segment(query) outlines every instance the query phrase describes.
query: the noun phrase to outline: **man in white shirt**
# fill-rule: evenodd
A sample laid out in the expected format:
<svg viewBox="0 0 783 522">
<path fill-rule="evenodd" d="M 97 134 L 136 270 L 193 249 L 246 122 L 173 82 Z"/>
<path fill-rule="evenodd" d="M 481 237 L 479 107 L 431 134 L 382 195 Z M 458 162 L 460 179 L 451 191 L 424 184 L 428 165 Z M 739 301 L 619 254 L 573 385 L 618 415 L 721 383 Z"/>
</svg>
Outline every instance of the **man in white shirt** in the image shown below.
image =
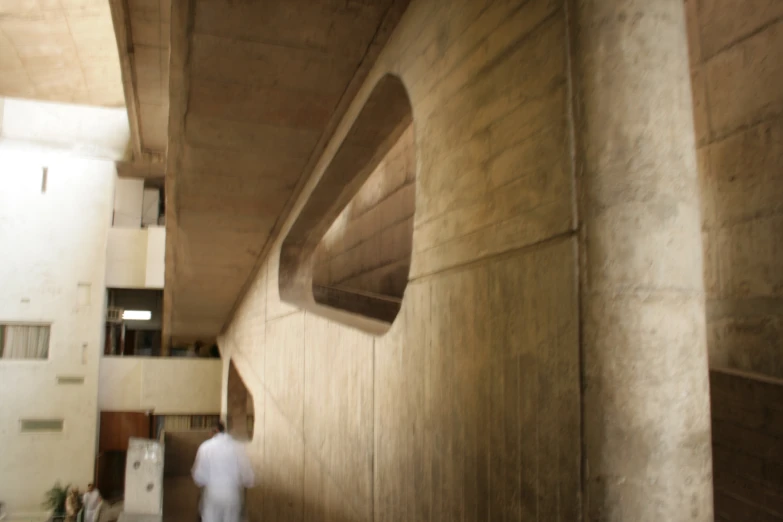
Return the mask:
<svg viewBox="0 0 783 522">
<path fill-rule="evenodd" d="M 202 522 L 239 522 L 242 504 L 243 489 L 252 487 L 254 482 L 254 473 L 242 446 L 226 433 L 224 424 L 219 421 L 212 438 L 202 443 L 198 450 L 192 471 L 193 479 L 197 485 L 204 488 L 201 510 Z"/>
<path fill-rule="evenodd" d="M 97 522 L 96 515 L 102 501 L 101 495 L 92 482 L 87 487 L 87 491 L 83 497 L 84 521 L 87 522 Z"/>
</svg>

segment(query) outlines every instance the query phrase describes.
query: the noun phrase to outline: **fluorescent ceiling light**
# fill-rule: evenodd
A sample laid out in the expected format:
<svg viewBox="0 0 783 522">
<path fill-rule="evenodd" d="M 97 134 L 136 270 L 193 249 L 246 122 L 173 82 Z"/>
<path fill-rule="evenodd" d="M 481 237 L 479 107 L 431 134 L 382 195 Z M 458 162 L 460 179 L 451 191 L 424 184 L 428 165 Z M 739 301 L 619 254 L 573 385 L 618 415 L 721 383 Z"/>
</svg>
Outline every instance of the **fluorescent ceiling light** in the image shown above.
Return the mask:
<svg viewBox="0 0 783 522">
<path fill-rule="evenodd" d="M 122 316 L 122 320 L 151 320 L 151 311 L 129 310 L 124 310 Z"/>
</svg>

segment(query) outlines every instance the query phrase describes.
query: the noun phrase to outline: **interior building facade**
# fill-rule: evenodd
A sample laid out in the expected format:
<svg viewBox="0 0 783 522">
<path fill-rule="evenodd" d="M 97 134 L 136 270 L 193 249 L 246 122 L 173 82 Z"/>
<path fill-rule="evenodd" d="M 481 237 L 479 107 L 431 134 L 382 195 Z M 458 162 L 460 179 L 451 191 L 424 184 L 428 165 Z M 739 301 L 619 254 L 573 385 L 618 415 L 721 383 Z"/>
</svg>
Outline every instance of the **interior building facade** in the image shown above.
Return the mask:
<svg viewBox="0 0 783 522">
<path fill-rule="evenodd" d="M 40 0 L 0 3 L 0 283 L 0 498 L 10 520 L 47 520 L 38 504 L 52 484 L 97 482 L 120 492 L 129 436 L 159 438 L 167 443 L 162 519 L 176 521 L 195 516 L 198 496 L 188 471 L 206 426 L 220 416 L 244 446 L 260 480 L 246 495 L 247 521 L 298 521 L 783 521 L 783 55 L 783 3 L 775 0 L 283 0 L 221 2 L 216 0 Z"/>
</svg>

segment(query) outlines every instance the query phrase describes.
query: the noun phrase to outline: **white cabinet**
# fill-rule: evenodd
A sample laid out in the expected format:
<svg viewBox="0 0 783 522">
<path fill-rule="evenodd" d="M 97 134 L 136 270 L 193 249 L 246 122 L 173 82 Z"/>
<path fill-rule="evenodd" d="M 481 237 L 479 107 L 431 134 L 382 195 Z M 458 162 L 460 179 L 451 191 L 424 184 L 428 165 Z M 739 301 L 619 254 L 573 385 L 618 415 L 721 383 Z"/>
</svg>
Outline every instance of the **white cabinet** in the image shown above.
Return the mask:
<svg viewBox="0 0 783 522">
<path fill-rule="evenodd" d="M 164 448 L 162 444 L 154 440 L 134 438 L 130 437 L 126 465 L 124 511 L 130 514 L 147 514 L 152 515 L 162 513 L 162 497 L 164 458 Z"/>
</svg>

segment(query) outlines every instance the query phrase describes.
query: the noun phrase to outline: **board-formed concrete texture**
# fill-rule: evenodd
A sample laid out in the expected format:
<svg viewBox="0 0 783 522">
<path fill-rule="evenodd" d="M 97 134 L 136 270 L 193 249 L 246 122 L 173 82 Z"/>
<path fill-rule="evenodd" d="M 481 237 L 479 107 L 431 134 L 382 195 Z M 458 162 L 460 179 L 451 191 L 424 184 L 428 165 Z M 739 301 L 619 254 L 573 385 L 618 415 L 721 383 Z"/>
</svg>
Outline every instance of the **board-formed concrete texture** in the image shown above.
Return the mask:
<svg viewBox="0 0 783 522">
<path fill-rule="evenodd" d="M 130 438 L 127 452 L 125 482 L 124 503 L 124 511 L 129 514 L 148 515 L 158 515 L 162 513 L 164 462 L 164 446 L 159 442 L 147 439 Z"/>
<path fill-rule="evenodd" d="M 714 460 L 715 508 L 716 519 L 731 522 L 758 520 L 777 521 L 783 519 L 783 475 L 780 471 L 783 464 L 783 447 L 780 443 L 780 438 L 783 433 L 783 381 L 776 379 L 734 370 L 719 369 L 710 371 L 710 380 L 712 403 L 712 429 Z"/>
<path fill-rule="evenodd" d="M 524 1 L 498 2 L 460 1 L 444 3 L 412 0 L 320 157 L 219 343 L 255 397 L 256 431 L 247 448 L 262 478 L 248 496 L 250 520 L 365 520 L 712 521 L 712 490 L 700 217 L 684 11 L 680 0 L 590 2 Z M 342 160 L 344 147 L 379 83 L 391 73 L 402 81 L 412 109 L 416 165 L 411 267 L 399 314 L 385 334 L 315 307 L 300 308 L 302 293 L 288 291 L 301 283 L 288 269 L 334 215 L 323 194 L 344 197 L 338 186 L 320 190 Z M 585 325 L 584 350 L 580 357 L 580 323 Z"/>
<path fill-rule="evenodd" d="M 570 142 L 566 12 L 561 2 L 412 1 L 348 110 L 260 270 L 220 343 L 225 356 L 230 356 L 255 399 L 256 430 L 247 450 L 258 467 L 260 485 L 249 492 L 248 519 L 307 521 L 511 520 L 572 521 L 580 518 L 580 458 L 577 246 Z M 412 105 L 416 161 L 416 194 L 411 271 L 399 314 L 386 335 L 375 337 L 280 301 L 278 258 L 282 241 L 379 80 L 388 72 L 400 77 Z"/>
<path fill-rule="evenodd" d="M 266 0 L 262 2 L 217 2 L 209 0 L 182 0 L 171 3 L 170 101 L 166 191 L 169 198 L 166 210 L 167 229 L 166 282 L 164 293 L 164 337 L 213 337 L 220 332 L 268 244 L 278 230 L 300 182 L 305 180 L 398 20 L 409 0 L 382 0 L 367 2 L 332 0 Z"/>
<path fill-rule="evenodd" d="M 416 161 L 413 128 L 412 124 L 387 154 L 353 199 L 322 238 L 314 255 L 313 283 L 324 286 L 336 286 L 401 298 L 406 285 L 410 262 L 412 228 L 415 203 L 415 184 Z"/>
<path fill-rule="evenodd" d="M 706 281 L 708 341 L 711 366 L 733 368 L 781 378 L 783 374 L 783 273 L 780 269 L 783 252 L 781 211 L 783 207 L 783 84 L 783 3 L 775 0 L 744 2 L 733 0 L 686 0 L 695 124 L 701 180 L 702 232 L 704 239 L 704 277 Z"/>
</svg>

